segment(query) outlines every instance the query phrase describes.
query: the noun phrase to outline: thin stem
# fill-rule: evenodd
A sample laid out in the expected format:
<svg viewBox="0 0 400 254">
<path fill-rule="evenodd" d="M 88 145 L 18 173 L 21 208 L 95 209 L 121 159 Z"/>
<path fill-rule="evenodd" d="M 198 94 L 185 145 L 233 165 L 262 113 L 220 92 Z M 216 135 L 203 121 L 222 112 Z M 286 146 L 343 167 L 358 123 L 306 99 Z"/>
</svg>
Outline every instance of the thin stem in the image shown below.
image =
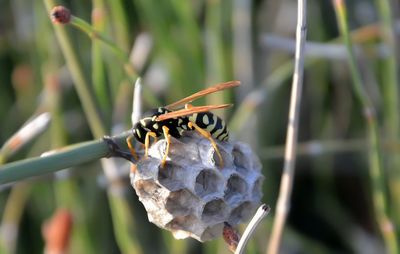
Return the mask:
<svg viewBox="0 0 400 254">
<path fill-rule="evenodd" d="M 143 105 L 142 96 L 142 87 L 141 78 L 138 78 L 135 83 L 133 94 L 132 112 L 131 116 L 131 120 L 132 126 L 136 124 L 140 119 L 142 115 L 142 103 Z"/>
<path fill-rule="evenodd" d="M 238 244 L 235 254 L 240 254 L 244 253 L 245 247 L 255 229 L 262 220 L 264 217 L 268 215 L 270 211 L 270 207 L 266 204 L 262 204 L 258 209 L 246 228 Z"/>
<path fill-rule="evenodd" d="M 123 63 L 124 69 L 129 81 L 133 83 L 137 79 L 138 75 L 131 62 L 129 58 L 129 54 L 116 45 L 114 42 L 98 31 L 95 30 L 90 24 L 83 20 L 77 17 L 72 15 L 71 18 L 70 24 L 87 34 L 90 38 L 98 40 L 102 42 L 110 48 L 114 53 L 121 61 Z M 152 105 L 159 105 L 158 99 L 145 87 L 144 96 L 147 101 Z"/>
<path fill-rule="evenodd" d="M 92 81 L 97 100 L 98 100 L 100 108 L 102 109 L 102 113 L 107 116 L 111 115 L 111 102 L 108 90 L 108 86 L 106 76 L 106 70 L 104 62 L 104 56 L 102 52 L 102 42 L 98 40 L 93 40 L 92 43 L 91 66 L 92 64 Z M 92 24 L 95 29 L 102 32 L 105 31 L 106 26 L 107 22 L 107 17 L 105 5 L 104 0 L 92 0 L 93 7 L 92 14 Z"/>
<path fill-rule="evenodd" d="M 102 140 L 96 140 L 82 143 L 64 148 L 59 152 L 52 153 L 46 156 L 27 159 L 3 165 L 0 169 L 0 185 L 25 179 L 29 177 L 38 176 L 49 173 L 76 166 L 108 156 L 110 152 L 107 143 Z M 125 140 L 129 133 L 129 132 L 114 137 L 115 141 L 121 146 L 125 146 Z"/>
<path fill-rule="evenodd" d="M 350 140 L 311 140 L 297 144 L 297 152 L 296 156 L 314 156 L 312 157 L 323 155 L 329 153 L 357 152 L 366 150 L 366 140 L 362 139 L 354 139 Z M 285 147 L 282 145 L 274 146 L 262 149 L 260 152 L 260 156 L 264 159 L 280 159 L 284 157 L 284 151 Z M 387 146 L 389 151 L 389 147 L 396 144 L 391 144 L 388 142 L 383 144 Z"/>
<path fill-rule="evenodd" d="M 273 225 L 271 237 L 269 242 L 268 251 L 269 254 L 279 253 L 280 244 L 289 209 L 291 195 L 292 191 L 294 175 L 295 157 L 297 145 L 297 139 L 301 98 L 303 78 L 304 64 L 304 48 L 306 37 L 306 0 L 298 0 L 298 11 L 296 35 L 296 49 L 295 60 L 290 107 L 287 131 L 286 145 L 284 166 L 277 205 L 276 214 Z"/>
<path fill-rule="evenodd" d="M 118 58 L 124 62 L 129 62 L 129 58 L 128 53 L 123 50 L 116 45 L 115 43 L 100 32 L 94 29 L 90 24 L 85 21 L 84 20 L 72 15 L 71 18 L 70 24 L 81 30 L 86 34 L 93 39 L 95 39 L 99 40 L 109 47 L 115 54 Z M 134 69 L 133 72 L 135 73 Z"/>
<path fill-rule="evenodd" d="M 113 24 L 115 32 L 116 39 L 118 43 L 124 50 L 128 50 L 130 45 L 129 38 L 129 23 L 127 18 L 127 14 L 128 12 L 124 9 L 125 1 L 119 0 L 116 0 L 109 2 L 109 6 L 110 12 L 114 21 Z"/>
<path fill-rule="evenodd" d="M 391 4 L 389 0 L 377 0 L 376 3 L 382 20 L 381 29 L 383 32 L 382 38 L 389 51 L 388 57 L 384 60 L 382 69 L 383 73 L 381 82 L 382 84 L 384 100 L 384 108 L 383 112 L 385 115 L 384 122 L 386 138 L 392 140 L 399 140 L 400 121 L 398 112 L 399 106 L 399 98 L 398 77 L 397 73 L 398 67 L 398 60 L 396 56 L 397 49 L 396 38 L 394 31 L 394 25 Z M 398 198 L 400 191 L 400 164 L 400 158 L 397 153 L 387 153 L 387 160 L 390 174 L 389 181 L 389 187 L 391 199 L 393 206 L 393 214 L 400 214 L 400 202 Z M 398 227 L 400 224 L 400 218 L 397 216 L 393 217 Z"/>
<path fill-rule="evenodd" d="M 375 111 L 370 99 L 362 83 L 361 75 L 357 67 L 356 59 L 351 39 L 349 35 L 349 30 L 347 22 L 347 12 L 344 0 L 334 0 L 333 2 L 337 18 L 337 22 L 345 44 L 347 48 L 349 57 L 349 64 L 351 75 L 353 80 L 352 85 L 353 91 L 363 108 L 366 119 L 367 127 L 367 133 L 369 141 L 369 156 L 370 174 L 372 186 L 372 192 L 373 202 L 376 219 L 378 223 L 388 251 L 390 253 L 398 253 L 397 238 L 392 223 L 387 214 L 387 203 L 384 186 L 384 177 L 382 167 L 381 169 L 382 161 L 379 149 L 379 136 Z"/>
<path fill-rule="evenodd" d="M 54 26 L 55 31 L 65 57 L 85 112 L 86 118 L 88 118 L 90 128 L 95 137 L 99 138 L 105 135 L 105 130 L 95 106 L 94 100 L 90 93 L 89 86 L 78 60 L 77 55 L 72 46 L 71 39 L 68 35 L 63 26 Z M 114 224 L 114 233 L 116 234 L 117 242 L 122 252 L 127 253 L 133 250 L 135 246 L 140 246 L 129 239 L 130 231 L 134 226 L 134 220 L 132 210 L 129 206 L 125 196 L 121 195 L 122 191 L 116 192 L 113 191 L 116 184 L 111 184 L 107 191 L 111 207 L 111 212 Z M 53 160 L 51 169 L 48 165 L 43 165 L 42 161 L 37 161 L 38 159 L 31 163 L 31 167 L 23 171 L 16 171 L 20 174 L 7 170 L 8 176 L 14 175 L 14 178 L 25 177 L 27 173 L 32 173 L 32 164 L 36 165 L 37 169 L 41 168 L 42 172 L 51 172 L 57 168 L 59 169 L 68 167 L 70 162 L 77 159 L 70 156 L 66 159 L 58 158 L 57 162 Z M 121 171 L 114 161 L 103 160 L 101 160 L 103 171 L 108 181 L 112 183 L 116 183 L 115 178 L 118 178 Z M 117 48 L 113 47 L 118 56 L 127 60 L 125 63 L 125 70 L 134 82 L 136 73 L 129 61 L 129 57 Z M 82 20 L 72 17 L 72 22 L 79 25 L 85 31 L 92 35 L 100 36 L 90 25 Z M 102 142 L 102 147 L 97 146 L 96 153 L 91 154 L 93 160 L 107 155 L 107 145 Z M 75 153 L 74 156 L 82 158 L 81 164 L 84 160 L 89 161 L 90 156 L 84 153 L 78 154 Z M 48 12 L 54 5 L 54 1 L 50 0 L 44 0 Z M 112 41 L 102 39 L 108 46 L 113 46 Z M 94 32 L 93 34 L 88 32 Z"/>
<path fill-rule="evenodd" d="M 67 32 L 64 27 L 59 25 L 55 25 L 54 28 L 58 40 L 70 71 L 79 97 L 82 104 L 85 115 L 88 120 L 89 124 L 94 136 L 98 138 L 104 136 L 106 132 L 96 107 L 95 102 L 91 94 L 88 81 L 86 79 L 82 71 L 83 69 L 78 58 L 76 51 L 73 49 L 70 37 L 68 36 Z M 54 6 L 54 0 L 44 0 L 48 12 L 50 12 L 52 7 Z"/>
</svg>

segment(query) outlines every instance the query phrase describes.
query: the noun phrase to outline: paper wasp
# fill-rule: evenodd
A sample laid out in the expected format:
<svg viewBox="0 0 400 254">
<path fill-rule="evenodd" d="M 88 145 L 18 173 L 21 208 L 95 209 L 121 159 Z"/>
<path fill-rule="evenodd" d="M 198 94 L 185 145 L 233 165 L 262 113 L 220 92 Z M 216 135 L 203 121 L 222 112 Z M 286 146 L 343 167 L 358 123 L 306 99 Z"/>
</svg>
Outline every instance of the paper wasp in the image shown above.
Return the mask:
<svg viewBox="0 0 400 254">
<path fill-rule="evenodd" d="M 138 121 L 132 128 L 132 135 L 127 138 L 127 143 L 133 157 L 137 160 L 137 156 L 131 141 L 134 138 L 145 146 L 145 157 L 147 157 L 148 151 L 150 144 L 150 137 L 156 139 L 163 134 L 167 143 L 165 152 L 160 165 L 164 166 L 169 152 L 170 142 L 170 137 L 180 138 L 184 131 L 196 131 L 210 141 L 220 161 L 221 168 L 223 165 L 223 160 L 220 152 L 214 139 L 221 141 L 227 141 L 229 137 L 229 133 L 225 122 L 219 117 L 208 111 L 218 109 L 231 106 L 231 104 L 212 105 L 202 106 L 192 106 L 190 102 L 206 95 L 241 85 L 239 81 L 228 81 L 230 82 L 220 83 L 200 91 L 169 105 L 152 110 L 147 113 L 145 117 Z M 126 158 L 126 154 L 121 154 L 113 149 L 118 155 Z M 180 107 L 185 107 L 181 109 L 173 110 Z"/>
</svg>

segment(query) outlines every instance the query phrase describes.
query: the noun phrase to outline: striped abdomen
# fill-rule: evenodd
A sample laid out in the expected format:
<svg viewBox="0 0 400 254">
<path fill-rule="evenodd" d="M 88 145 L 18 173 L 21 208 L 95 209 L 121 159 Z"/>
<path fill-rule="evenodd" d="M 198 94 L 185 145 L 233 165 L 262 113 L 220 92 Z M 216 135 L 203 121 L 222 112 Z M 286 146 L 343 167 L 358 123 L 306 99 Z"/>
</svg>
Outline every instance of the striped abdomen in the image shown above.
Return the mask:
<svg viewBox="0 0 400 254">
<path fill-rule="evenodd" d="M 201 128 L 209 132 L 212 136 L 214 138 L 221 141 L 227 141 L 229 137 L 229 133 L 227 129 L 226 123 L 220 118 L 214 114 L 210 112 L 206 112 L 202 113 L 196 113 L 188 117 L 189 121 L 193 122 Z"/>
</svg>

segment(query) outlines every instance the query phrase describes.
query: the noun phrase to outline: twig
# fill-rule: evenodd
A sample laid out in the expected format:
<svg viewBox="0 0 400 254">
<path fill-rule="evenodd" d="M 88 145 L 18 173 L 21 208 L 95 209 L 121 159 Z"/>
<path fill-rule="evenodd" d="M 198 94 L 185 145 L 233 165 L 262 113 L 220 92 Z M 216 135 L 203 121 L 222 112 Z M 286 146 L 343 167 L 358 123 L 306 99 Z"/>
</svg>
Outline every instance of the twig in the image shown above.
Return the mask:
<svg viewBox="0 0 400 254">
<path fill-rule="evenodd" d="M 236 250 L 234 254 L 242 254 L 244 251 L 246 245 L 251 236 L 255 229 L 264 217 L 268 215 L 270 211 L 270 207 L 266 204 L 262 204 L 258 209 L 256 213 L 251 220 L 245 230 L 240 240 Z"/>
<path fill-rule="evenodd" d="M 347 60 L 348 56 L 346 48 L 344 45 L 340 44 L 335 40 L 332 42 L 314 42 L 308 41 L 305 45 L 305 58 L 322 58 L 332 60 Z M 261 41 L 262 45 L 271 49 L 276 50 L 280 50 L 284 52 L 291 53 L 295 53 L 295 40 L 288 38 L 272 34 L 267 34 L 261 37 Z M 381 58 L 386 59 L 390 54 L 388 45 L 384 43 L 377 44 L 368 50 L 368 54 Z M 358 48 L 360 53 L 362 49 Z"/>
<path fill-rule="evenodd" d="M 298 11 L 296 35 L 296 49 L 295 60 L 290 107 L 286 143 L 285 157 L 283 173 L 280 188 L 276 211 L 276 215 L 273 226 L 268 248 L 268 253 L 273 254 L 278 253 L 284 228 L 289 210 L 289 205 L 292 191 L 294 174 L 295 159 L 297 144 L 297 140 L 300 106 L 304 66 L 304 48 L 306 37 L 306 0 L 298 0 Z"/>
<path fill-rule="evenodd" d="M 142 114 L 142 87 L 141 78 L 138 78 L 135 83 L 133 97 L 132 109 L 132 113 L 131 118 L 132 126 L 136 124 L 139 121 Z"/>
<path fill-rule="evenodd" d="M 296 156 L 309 156 L 314 157 L 331 153 L 363 152 L 368 148 L 366 147 L 367 141 L 364 139 L 336 140 L 326 140 L 310 140 L 298 143 L 297 146 L 297 152 Z M 260 155 L 262 159 L 280 159 L 284 157 L 284 145 L 278 145 L 265 148 L 260 151 Z M 387 150 L 393 150 L 397 151 L 398 149 L 395 148 L 396 144 L 387 142 L 382 144 L 387 147 Z"/>
<path fill-rule="evenodd" d="M 97 140 L 78 144 L 64 148 L 59 152 L 50 153 L 43 157 L 39 157 L 22 160 L 4 165 L 0 167 L 0 185 L 24 179 L 30 177 L 37 176 L 75 166 L 107 156 L 110 152 L 107 144 L 102 140 Z M 125 133 L 120 136 L 113 137 L 116 142 L 122 147 L 124 146 L 127 133 Z"/>
</svg>

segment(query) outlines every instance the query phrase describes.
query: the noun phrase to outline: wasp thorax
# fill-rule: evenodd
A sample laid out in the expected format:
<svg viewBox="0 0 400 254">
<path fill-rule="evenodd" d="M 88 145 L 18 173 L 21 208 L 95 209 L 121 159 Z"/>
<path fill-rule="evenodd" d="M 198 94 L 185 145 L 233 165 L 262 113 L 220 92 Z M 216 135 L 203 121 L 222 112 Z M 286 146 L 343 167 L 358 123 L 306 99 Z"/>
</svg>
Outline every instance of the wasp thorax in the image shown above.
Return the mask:
<svg viewBox="0 0 400 254">
<path fill-rule="evenodd" d="M 260 202 L 262 194 L 261 187 L 264 178 L 261 173 L 261 164 L 248 145 L 238 142 L 217 142 L 223 161 L 223 168 L 209 140 L 193 132 L 186 132 L 181 138 L 177 139 L 172 138 L 168 158 L 163 168 L 160 164 L 165 151 L 166 141 L 162 140 L 152 145 L 149 151 L 149 157 L 140 161 L 136 166 L 136 172 L 131 174 L 131 183 L 144 206 L 147 211 L 149 220 L 158 226 L 171 231 L 175 237 L 179 239 L 191 237 L 201 241 L 206 241 L 222 236 L 225 221 L 234 226 L 248 219 Z"/>
</svg>

